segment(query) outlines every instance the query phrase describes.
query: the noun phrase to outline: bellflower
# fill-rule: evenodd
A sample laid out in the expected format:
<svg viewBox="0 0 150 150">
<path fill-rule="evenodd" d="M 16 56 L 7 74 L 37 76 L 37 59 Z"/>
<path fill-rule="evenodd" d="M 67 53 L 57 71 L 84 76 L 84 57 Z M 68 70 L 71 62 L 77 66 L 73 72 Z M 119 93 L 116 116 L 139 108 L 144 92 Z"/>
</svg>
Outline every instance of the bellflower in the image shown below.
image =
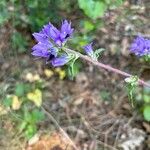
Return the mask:
<svg viewBox="0 0 150 150">
<path fill-rule="evenodd" d="M 68 55 L 64 54 L 60 55 L 62 56 L 56 57 L 54 59 L 53 58 L 51 62 L 54 67 L 61 66 L 62 66 L 69 62 L 69 60 L 70 60 Z"/>
<path fill-rule="evenodd" d="M 69 22 L 66 20 L 65 19 L 62 23 L 60 30 L 59 30 L 50 23 L 44 26 L 40 32 L 38 33 L 33 33 L 34 38 L 35 38 L 38 43 L 34 46 L 33 46 L 32 50 L 33 50 L 31 54 L 33 55 L 33 56 L 46 58 L 46 62 L 49 63 L 49 62 L 54 66 L 61 66 L 67 63 L 69 60 L 68 56 L 65 54 L 64 54 L 59 57 L 58 58 L 59 49 L 62 45 L 63 46 L 68 39 L 72 34 L 74 29 L 72 28 L 71 27 L 71 22 Z"/>
<path fill-rule="evenodd" d="M 59 30 L 50 23 L 44 26 L 42 30 L 42 33 L 48 38 L 51 40 L 53 40 L 56 45 L 61 46 L 63 45 L 72 34 L 74 29 L 72 28 L 71 27 L 71 22 L 69 22 L 66 20 L 65 20 L 62 22 L 61 29 Z"/>
<path fill-rule="evenodd" d="M 31 54 L 38 57 L 42 57 L 46 58 L 50 55 L 52 48 L 53 47 L 51 43 L 49 43 L 45 44 L 40 42 L 37 44 L 32 48 L 33 52 Z"/>
<path fill-rule="evenodd" d="M 94 43 L 91 43 L 86 45 L 82 48 L 84 49 L 86 54 L 90 56 L 92 56 L 94 52 L 93 53 L 92 44 Z"/>
<path fill-rule="evenodd" d="M 150 40 L 145 38 L 141 36 L 138 36 L 133 42 L 131 45 L 130 50 L 131 52 L 138 56 L 150 55 Z"/>
<path fill-rule="evenodd" d="M 66 19 L 63 23 L 62 21 L 61 31 L 60 38 L 62 41 L 66 41 L 71 35 L 72 34 L 74 29 L 72 28 L 71 27 L 71 22 L 68 22 Z"/>
</svg>

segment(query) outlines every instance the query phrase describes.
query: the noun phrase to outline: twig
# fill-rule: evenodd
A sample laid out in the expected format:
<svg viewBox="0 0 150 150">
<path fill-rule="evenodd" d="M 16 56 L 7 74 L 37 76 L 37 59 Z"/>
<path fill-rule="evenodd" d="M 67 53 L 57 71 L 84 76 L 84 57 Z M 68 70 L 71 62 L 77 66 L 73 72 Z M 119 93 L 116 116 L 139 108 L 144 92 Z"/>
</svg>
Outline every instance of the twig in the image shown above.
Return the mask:
<svg viewBox="0 0 150 150">
<path fill-rule="evenodd" d="M 109 145 L 104 143 L 104 142 L 97 140 L 97 144 L 98 143 L 104 146 L 105 144 L 105 147 L 109 148 L 111 150 L 118 150 L 118 149 Z"/>
<path fill-rule="evenodd" d="M 101 141 L 97 139 L 96 141 L 98 141 L 96 142 L 102 145 L 106 148 L 108 148 L 112 150 L 119 150 L 117 148 L 113 147 L 110 145 L 108 145 L 108 144 Z M 90 130 L 91 129 L 96 133 L 98 132 L 93 128 L 92 127 L 89 123 L 89 122 L 86 121 L 84 117 L 83 120 L 84 118 L 84 124 L 87 129 L 88 130 L 90 135 L 91 135 Z M 105 136 L 105 133 L 100 133 L 99 131 L 100 134 Z M 85 124 L 85 122 L 86 122 L 86 123 Z"/>
<path fill-rule="evenodd" d="M 107 145 L 108 142 L 108 134 L 114 129 L 115 125 L 119 123 L 119 120 L 115 120 L 117 121 L 106 131 L 104 140 L 105 142 L 104 149 L 104 150 L 108 150 L 106 149 L 105 148 L 107 148 L 108 143 Z"/>
<path fill-rule="evenodd" d="M 53 116 L 43 107 L 42 108 L 42 109 L 45 113 L 57 127 L 60 131 L 71 144 L 75 150 L 79 150 L 74 143 L 67 134 L 60 126 Z"/>
<path fill-rule="evenodd" d="M 108 65 L 104 64 L 92 59 L 86 55 L 84 55 L 80 53 L 73 50 L 67 48 L 63 48 L 64 51 L 69 52 L 78 56 L 82 59 L 88 61 L 86 62 L 90 62 L 96 66 L 99 66 L 97 67 L 102 68 L 112 72 L 114 72 L 123 76 L 127 77 L 131 77 L 132 75 L 118 69 L 112 67 Z M 141 85 L 146 86 L 150 88 L 150 84 L 149 84 L 144 81 L 140 79 L 139 78 L 138 83 Z"/>
<path fill-rule="evenodd" d="M 116 147 L 117 145 L 117 141 L 119 137 L 119 135 L 121 131 L 121 126 L 119 126 L 118 131 L 116 136 L 115 141 L 113 146 Z"/>
</svg>

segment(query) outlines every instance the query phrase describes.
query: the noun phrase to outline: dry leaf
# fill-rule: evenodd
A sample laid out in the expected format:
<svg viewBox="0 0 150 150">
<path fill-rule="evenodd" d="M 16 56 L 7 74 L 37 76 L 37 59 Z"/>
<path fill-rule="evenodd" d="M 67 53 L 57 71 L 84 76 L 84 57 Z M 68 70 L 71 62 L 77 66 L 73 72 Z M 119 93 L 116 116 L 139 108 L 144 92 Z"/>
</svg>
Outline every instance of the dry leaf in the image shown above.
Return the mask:
<svg viewBox="0 0 150 150">
<path fill-rule="evenodd" d="M 26 150 L 67 150 L 65 149 L 69 150 L 73 150 L 73 148 L 67 139 L 63 137 L 60 133 L 54 133 L 50 136 L 46 135 L 40 138 L 40 140 L 34 144 L 27 147 Z"/>
<path fill-rule="evenodd" d="M 53 71 L 49 69 L 45 69 L 44 72 L 45 76 L 48 78 L 52 77 L 54 74 L 54 72 Z"/>
<path fill-rule="evenodd" d="M 27 98 L 32 101 L 33 101 L 36 106 L 39 107 L 41 106 L 42 102 L 42 92 L 38 89 L 37 88 L 34 92 L 30 93 L 27 94 Z"/>
<path fill-rule="evenodd" d="M 39 134 L 36 134 L 28 141 L 28 145 L 32 145 L 39 141 Z"/>
<path fill-rule="evenodd" d="M 0 116 L 4 115 L 8 113 L 8 109 L 4 107 L 4 106 L 0 104 Z"/>
<path fill-rule="evenodd" d="M 59 77 L 59 79 L 63 80 L 66 76 L 66 72 L 60 68 L 56 68 L 55 71 L 56 72 L 58 73 Z"/>
<path fill-rule="evenodd" d="M 20 109 L 21 105 L 21 101 L 19 99 L 15 94 L 12 98 L 12 108 L 13 110 L 17 110 Z"/>
<path fill-rule="evenodd" d="M 33 75 L 32 73 L 27 73 L 25 79 L 30 82 L 39 81 L 40 80 L 40 76 L 37 74 Z"/>
</svg>

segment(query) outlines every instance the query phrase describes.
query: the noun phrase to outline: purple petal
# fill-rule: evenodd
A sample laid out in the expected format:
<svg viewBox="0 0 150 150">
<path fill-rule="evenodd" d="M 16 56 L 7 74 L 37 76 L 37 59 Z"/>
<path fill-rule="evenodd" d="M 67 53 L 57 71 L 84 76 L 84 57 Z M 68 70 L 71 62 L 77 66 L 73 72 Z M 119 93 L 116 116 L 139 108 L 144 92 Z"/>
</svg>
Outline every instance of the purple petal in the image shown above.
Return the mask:
<svg viewBox="0 0 150 150">
<path fill-rule="evenodd" d="M 39 57 L 42 57 L 47 58 L 48 57 L 50 53 L 46 50 L 36 50 L 31 53 L 33 56 Z"/>
<path fill-rule="evenodd" d="M 54 45 L 48 44 L 39 43 L 35 45 L 32 49 L 33 50 L 32 55 L 40 57 L 45 57 L 45 58 L 49 56 L 51 54 L 53 54 L 56 58 L 57 54 L 57 50 L 52 47 Z"/>
<path fill-rule="evenodd" d="M 60 34 L 60 31 L 50 23 L 46 25 L 45 25 L 42 30 L 42 34 L 43 33 L 49 38 L 55 41 L 59 38 Z"/>
<path fill-rule="evenodd" d="M 72 35 L 70 34 L 72 34 L 74 29 L 72 28 L 71 27 L 71 22 L 69 22 L 66 20 L 65 19 L 62 23 L 61 30 L 61 36 L 60 34 L 61 39 L 65 41 L 65 39 L 66 39 Z"/>
<path fill-rule="evenodd" d="M 39 43 L 35 45 L 32 49 L 33 50 L 48 50 L 52 48 L 53 46 L 53 45 L 49 43 L 50 44 L 47 44 Z"/>
<path fill-rule="evenodd" d="M 63 33 L 64 33 L 71 29 L 71 21 L 69 24 L 67 20 L 65 20 L 62 22 L 61 31 Z"/>
<path fill-rule="evenodd" d="M 49 30 L 50 34 L 50 37 L 55 41 L 60 35 L 60 31 L 55 27 L 51 24 L 50 31 Z"/>
<path fill-rule="evenodd" d="M 47 43 L 48 41 L 48 40 L 47 36 L 41 33 L 33 33 L 34 38 L 39 42 L 42 42 Z"/>
<path fill-rule="evenodd" d="M 94 43 L 89 43 L 91 44 L 86 45 L 83 47 L 87 55 L 89 55 L 93 54 L 92 44 Z"/>
<path fill-rule="evenodd" d="M 41 32 L 47 36 L 48 37 L 50 37 L 50 30 L 51 26 L 50 23 L 46 25 L 45 24 Z"/>
<path fill-rule="evenodd" d="M 69 57 L 65 54 L 59 57 L 54 58 L 51 62 L 54 67 L 61 66 L 62 66 L 69 62 Z"/>
<path fill-rule="evenodd" d="M 55 44 L 61 47 L 63 42 L 65 41 L 63 41 L 59 38 L 58 37 L 55 41 Z"/>
</svg>

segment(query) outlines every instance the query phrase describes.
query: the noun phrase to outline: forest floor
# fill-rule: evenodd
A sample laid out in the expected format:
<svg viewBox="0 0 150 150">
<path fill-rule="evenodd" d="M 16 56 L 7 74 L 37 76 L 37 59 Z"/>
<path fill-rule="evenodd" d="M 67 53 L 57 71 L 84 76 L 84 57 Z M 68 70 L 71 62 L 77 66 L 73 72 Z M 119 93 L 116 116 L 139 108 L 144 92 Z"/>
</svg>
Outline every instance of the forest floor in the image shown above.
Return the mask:
<svg viewBox="0 0 150 150">
<path fill-rule="evenodd" d="M 34 150 L 66 150 L 76 149 L 83 150 L 95 150 L 104 149 L 117 150 L 121 148 L 129 147 L 134 150 L 146 150 L 150 149 L 150 124 L 144 120 L 141 114 L 135 109 L 131 107 L 126 90 L 125 85 L 124 78 L 119 75 L 107 71 L 93 66 L 87 62 L 83 62 L 82 69 L 78 75 L 72 80 L 66 77 L 62 81 L 57 74 L 47 78 L 44 73 L 44 69 L 52 69 L 40 60 L 33 60 L 29 49 L 28 54 L 17 54 L 13 57 L 7 56 L 4 51 L 0 52 L 5 56 L 0 61 L 0 88 L 3 90 L 13 87 L 16 82 L 26 82 L 25 77 L 27 72 L 34 74 L 38 74 L 43 81 L 44 89 L 42 92 L 43 96 L 43 101 L 42 108 L 47 118 L 39 126 L 38 133 L 28 142 L 18 136 L 10 119 L 2 117 L 0 138 L 0 150 L 15 150 L 19 149 Z M 135 56 L 129 55 L 129 47 L 131 42 L 138 33 L 141 33 L 146 36 L 150 35 L 149 24 L 149 7 L 128 6 L 127 3 L 125 6 L 117 10 L 109 12 L 103 19 L 106 22 L 104 27 L 97 30 L 95 39 L 96 47 L 104 47 L 106 50 L 99 61 L 130 73 L 133 74 L 137 74 L 146 81 L 150 80 L 150 69 L 149 64 L 139 60 Z M 1 28 L 0 45 L 4 48 L 9 40 L 8 26 Z M 122 11 L 122 9 L 126 9 L 126 11 Z"/>
</svg>

